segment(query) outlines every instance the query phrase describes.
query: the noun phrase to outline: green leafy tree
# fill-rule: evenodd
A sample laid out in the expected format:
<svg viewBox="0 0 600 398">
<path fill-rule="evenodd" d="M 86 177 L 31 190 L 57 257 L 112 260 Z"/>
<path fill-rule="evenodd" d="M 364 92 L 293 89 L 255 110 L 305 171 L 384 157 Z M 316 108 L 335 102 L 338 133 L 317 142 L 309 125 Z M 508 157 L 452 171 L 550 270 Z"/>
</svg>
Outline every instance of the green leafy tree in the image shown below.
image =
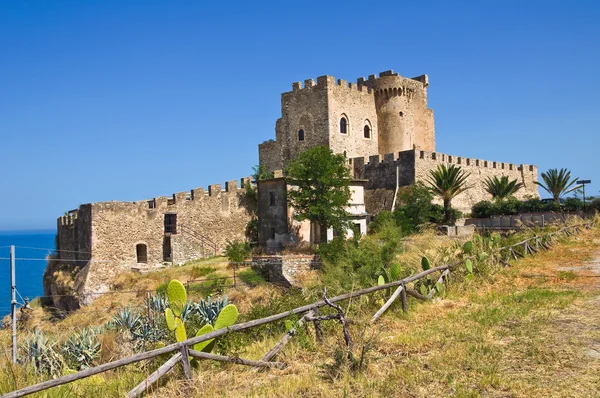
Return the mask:
<svg viewBox="0 0 600 398">
<path fill-rule="evenodd" d="M 405 235 L 414 233 L 420 225 L 431 223 L 438 223 L 442 221 L 443 217 L 443 211 L 441 206 L 432 204 L 434 196 L 431 190 L 420 181 L 409 187 L 404 187 L 399 190 L 397 199 L 399 203 L 394 212 L 394 216 Z"/>
<path fill-rule="evenodd" d="M 568 169 L 561 168 L 560 170 L 556 169 L 549 169 L 548 171 L 541 174 L 543 183 L 536 181 L 536 183 L 553 196 L 554 202 L 558 204 L 561 197 L 573 191 L 577 190 L 580 186 L 573 186 L 576 184 L 577 178 L 571 179 L 571 173 Z"/>
<path fill-rule="evenodd" d="M 495 175 L 493 178 L 489 177 L 484 181 L 485 188 L 487 192 L 491 194 L 494 199 L 499 200 L 503 200 L 508 198 L 516 193 L 520 189 L 523 187 L 523 183 L 519 183 L 517 179 L 509 180 L 508 176 L 503 176 L 499 178 Z"/>
<path fill-rule="evenodd" d="M 230 262 L 235 263 L 239 263 L 244 262 L 246 258 L 250 256 L 252 252 L 252 250 L 250 246 L 250 242 L 245 241 L 241 240 L 232 240 L 234 241 L 226 240 L 225 254 L 228 258 Z"/>
<path fill-rule="evenodd" d="M 321 236 L 327 228 L 332 227 L 343 233 L 348 223 L 348 215 L 345 209 L 351 197 L 350 184 L 351 178 L 349 170 L 346 166 L 346 158 L 342 155 L 336 155 L 328 147 L 321 146 L 311 148 L 299 154 L 286 170 L 287 182 L 296 187 L 288 192 L 288 198 L 294 209 L 294 218 L 298 221 L 310 220 L 313 224 L 319 227 L 315 234 L 315 243 L 320 243 Z"/>
<path fill-rule="evenodd" d="M 439 164 L 436 170 L 431 170 L 428 181 L 433 193 L 441 198 L 443 202 L 444 214 L 444 222 L 450 222 L 452 215 L 451 202 L 453 198 L 471 187 L 466 185 L 466 181 L 470 174 L 461 169 L 462 168 L 453 164 L 449 166 Z"/>
</svg>

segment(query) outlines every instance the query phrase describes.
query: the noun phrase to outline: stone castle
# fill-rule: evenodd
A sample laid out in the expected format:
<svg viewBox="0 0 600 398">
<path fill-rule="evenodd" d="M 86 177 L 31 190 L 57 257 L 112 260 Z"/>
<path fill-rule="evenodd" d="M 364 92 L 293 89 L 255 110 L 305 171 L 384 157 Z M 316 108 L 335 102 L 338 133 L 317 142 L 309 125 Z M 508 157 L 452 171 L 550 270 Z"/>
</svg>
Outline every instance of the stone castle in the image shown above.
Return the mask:
<svg viewBox="0 0 600 398">
<path fill-rule="evenodd" d="M 362 182 L 360 190 L 362 196 L 353 198 L 354 205 L 364 207 L 365 214 L 372 215 L 391 207 L 396 189 L 424 179 L 440 164 L 457 164 L 470 173 L 468 184 L 473 186 L 453 200 L 453 206 L 466 213 L 477 201 L 491 198 L 482 184 L 488 176 L 505 175 L 525 184 L 516 197 L 537 197 L 537 167 L 455 156 L 436 152 L 433 111 L 427 107 L 428 76 L 404 78 L 391 70 L 359 79 L 355 84 L 325 76 L 292 85 L 292 91 L 281 94 L 281 117 L 276 121 L 275 139 L 259 144 L 259 163 L 280 177 L 281 172 L 296 155 L 310 147 L 326 145 L 336 153 L 345 154 L 355 179 Z M 112 202 L 85 204 L 58 219 L 57 245 L 58 255 L 49 265 L 44 276 L 45 295 L 64 293 L 65 287 L 56 285 L 56 273 L 67 268 L 73 277 L 70 287 L 85 302 L 93 299 L 94 294 L 108 291 L 115 274 L 137 267 L 148 267 L 165 263 L 179 264 L 189 260 L 222 252 L 227 240 L 245 238 L 247 225 L 256 213 L 257 204 L 248 202 L 245 188 L 251 179 L 241 178 L 239 187 L 236 180 L 227 182 L 224 190 L 219 184 L 175 194 L 136 202 Z M 259 242 L 266 239 L 260 235 L 261 230 L 275 230 L 264 226 L 259 228 Z M 262 195 L 258 186 L 259 209 Z M 284 222 L 278 228 L 288 228 Z"/>
</svg>

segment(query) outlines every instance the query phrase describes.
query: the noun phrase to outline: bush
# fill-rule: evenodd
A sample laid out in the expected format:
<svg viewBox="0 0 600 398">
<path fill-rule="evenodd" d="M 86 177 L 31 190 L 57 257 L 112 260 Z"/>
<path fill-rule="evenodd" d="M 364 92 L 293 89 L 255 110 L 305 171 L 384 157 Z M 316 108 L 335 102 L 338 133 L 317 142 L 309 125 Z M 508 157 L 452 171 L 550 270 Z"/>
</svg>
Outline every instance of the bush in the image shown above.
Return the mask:
<svg viewBox="0 0 600 398">
<path fill-rule="evenodd" d="M 521 213 L 536 212 L 555 212 L 559 211 L 574 212 L 579 211 L 583 209 L 583 202 L 577 198 L 566 198 L 560 205 L 554 202 L 549 202 L 545 203 L 538 199 L 530 199 L 525 201 L 521 201 L 513 197 L 502 201 L 481 201 L 477 203 L 472 207 L 471 216 L 475 218 L 488 218 L 497 215 L 512 215 Z"/>
<path fill-rule="evenodd" d="M 237 263 L 244 262 L 247 257 L 251 255 L 251 250 L 250 243 L 242 240 L 237 240 L 231 241 L 227 240 L 226 244 L 225 253 L 228 258 L 230 262 Z"/>
<path fill-rule="evenodd" d="M 334 293 L 338 291 L 346 291 L 355 288 L 372 286 L 381 271 L 382 266 L 389 265 L 394 262 L 396 257 L 401 252 L 401 244 L 402 232 L 395 220 L 388 212 L 377 217 L 371 225 L 373 233 L 361 239 L 345 240 L 341 238 L 337 238 L 331 241 L 320 245 L 319 254 L 323 262 L 323 282 Z"/>
<path fill-rule="evenodd" d="M 202 267 L 198 266 L 194 266 L 191 271 L 191 277 L 194 278 L 199 278 L 207 275 L 212 273 L 216 271 L 216 268 L 212 267 L 208 267 L 206 266 Z"/>
<path fill-rule="evenodd" d="M 406 235 L 416 232 L 417 228 L 423 224 L 432 223 L 441 223 L 443 219 L 444 214 L 442 206 L 432 204 L 433 194 L 430 189 L 420 182 L 418 182 L 410 187 L 400 188 L 397 198 L 399 205 L 394 212 L 394 216 L 398 224 Z M 454 209 L 453 214 L 455 218 L 458 215 Z"/>
</svg>

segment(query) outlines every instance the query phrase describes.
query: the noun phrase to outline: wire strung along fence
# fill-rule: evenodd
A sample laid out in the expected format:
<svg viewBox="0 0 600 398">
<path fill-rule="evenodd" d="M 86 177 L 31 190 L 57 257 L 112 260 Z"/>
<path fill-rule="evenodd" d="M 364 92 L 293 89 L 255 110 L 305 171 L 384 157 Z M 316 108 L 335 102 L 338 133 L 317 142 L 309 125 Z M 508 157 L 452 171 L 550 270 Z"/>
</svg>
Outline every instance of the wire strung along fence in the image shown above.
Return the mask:
<svg viewBox="0 0 600 398">
<path fill-rule="evenodd" d="M 328 320 L 338 320 L 343 328 L 345 342 L 349 346 L 351 342 L 343 310 L 334 303 L 396 287 L 395 291 L 371 319 L 371 323 L 375 323 L 395 301 L 400 297 L 403 311 L 408 311 L 407 297 L 411 296 L 420 300 L 430 300 L 436 289 L 425 295 L 407 287 L 409 283 L 414 282 L 440 272 L 437 282 L 448 282 L 450 274 L 468 259 L 472 259 L 476 256 L 468 256 L 452 264 L 438 266 L 402 279 L 328 298 L 325 289 L 322 300 L 284 312 L 259 319 L 237 324 L 160 348 L 144 352 L 61 377 L 36 384 L 5 394 L 1 398 L 16 398 L 72 382 L 131 364 L 169 354 L 173 356 L 128 393 L 128 397 L 136 397 L 141 395 L 154 385 L 163 376 L 170 372 L 177 364 L 181 363 L 185 379 L 192 379 L 190 356 L 202 360 L 210 360 L 263 368 L 284 368 L 286 364 L 272 361 L 275 357 L 293 337 L 297 329 L 306 322 L 314 322 L 317 339 L 320 334 L 320 322 Z M 287 332 L 278 343 L 259 360 L 251 360 L 196 351 L 190 347 L 196 344 L 217 338 L 232 332 L 240 331 L 278 321 L 298 314 L 303 314 L 294 327 Z M 501 262 L 508 266 L 511 259 L 515 259 L 544 250 L 548 250 L 556 241 L 558 235 L 571 235 L 579 233 L 583 229 L 590 229 L 594 222 L 589 222 L 565 227 L 542 236 L 537 235 L 509 246 L 498 249 L 498 255 Z M 319 307 L 332 307 L 337 313 L 319 316 Z"/>
</svg>

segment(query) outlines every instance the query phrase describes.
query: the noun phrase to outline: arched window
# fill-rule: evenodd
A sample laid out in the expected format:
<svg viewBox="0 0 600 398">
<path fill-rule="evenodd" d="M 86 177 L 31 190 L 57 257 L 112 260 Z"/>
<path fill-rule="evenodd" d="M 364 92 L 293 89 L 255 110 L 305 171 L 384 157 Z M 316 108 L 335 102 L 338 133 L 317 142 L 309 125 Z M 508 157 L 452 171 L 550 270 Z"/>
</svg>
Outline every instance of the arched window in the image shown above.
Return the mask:
<svg viewBox="0 0 600 398">
<path fill-rule="evenodd" d="M 364 127 L 364 138 L 369 139 L 371 138 L 371 130 L 369 125 L 367 123 Z"/>
<path fill-rule="evenodd" d="M 298 132 L 298 140 L 300 141 L 304 141 L 305 137 L 305 133 L 303 129 L 300 129 Z"/>
<path fill-rule="evenodd" d="M 141 243 L 136 245 L 136 249 L 137 263 L 147 263 L 147 245 Z"/>
<path fill-rule="evenodd" d="M 340 120 L 340 133 L 343 134 L 348 134 L 348 122 L 345 116 L 343 116 Z"/>
</svg>

